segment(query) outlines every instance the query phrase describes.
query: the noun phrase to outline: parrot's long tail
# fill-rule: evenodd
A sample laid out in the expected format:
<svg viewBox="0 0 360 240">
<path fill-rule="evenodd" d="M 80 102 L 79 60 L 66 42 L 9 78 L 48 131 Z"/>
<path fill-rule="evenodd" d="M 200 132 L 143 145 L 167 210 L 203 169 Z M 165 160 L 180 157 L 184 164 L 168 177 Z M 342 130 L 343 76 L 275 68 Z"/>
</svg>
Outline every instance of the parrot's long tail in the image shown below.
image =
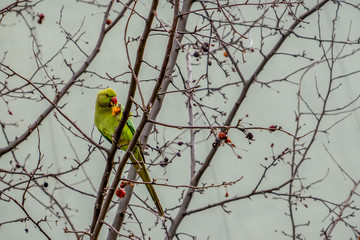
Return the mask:
<svg viewBox="0 0 360 240">
<path fill-rule="evenodd" d="M 143 182 L 149 183 L 153 182 L 148 172 L 144 163 L 142 155 L 138 149 L 137 147 L 134 152 L 134 156 L 131 155 L 130 158 L 137 172 L 141 178 Z M 151 184 L 145 184 L 152 199 L 157 209 L 158 213 L 161 217 L 164 215 L 164 212 L 157 194 L 153 185 Z M 136 159 L 134 157 L 135 155 Z"/>
</svg>

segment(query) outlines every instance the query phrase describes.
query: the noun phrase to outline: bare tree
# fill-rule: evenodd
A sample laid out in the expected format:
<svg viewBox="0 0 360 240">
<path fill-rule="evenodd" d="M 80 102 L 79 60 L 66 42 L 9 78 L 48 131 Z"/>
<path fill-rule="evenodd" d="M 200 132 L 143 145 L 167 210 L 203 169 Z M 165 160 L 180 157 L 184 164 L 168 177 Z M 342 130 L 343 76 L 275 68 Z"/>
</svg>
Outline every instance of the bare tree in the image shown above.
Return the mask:
<svg viewBox="0 0 360 240">
<path fill-rule="evenodd" d="M 131 239 L 236 239 L 257 239 L 265 234 L 270 239 L 336 239 L 340 236 L 346 239 L 356 239 L 360 236 L 359 218 L 358 135 L 360 128 L 359 112 L 360 85 L 357 79 L 359 72 L 360 31 L 355 25 L 360 16 L 360 4 L 352 0 L 284 1 L 158 1 L 103 1 L 85 0 L 56 2 L 21 0 L 3 2 L 0 6 L 1 55 L 0 66 L 1 125 L 0 150 L 0 205 L 3 213 L 0 219 L 0 233 L 8 238 L 25 235 L 38 239 L 115 239 L 119 237 Z M 93 119 L 95 98 L 98 91 L 107 87 L 115 89 L 124 106 L 123 117 L 115 132 L 111 146 L 94 130 Z M 154 182 L 140 182 L 128 159 L 139 140 L 146 154 L 146 162 Z M 130 114 L 138 126 L 126 152 L 120 152 L 116 144 Z M 159 218 L 143 187 L 146 183 L 156 185 L 166 216 Z M 126 194 L 114 196 L 118 188 Z"/>
</svg>

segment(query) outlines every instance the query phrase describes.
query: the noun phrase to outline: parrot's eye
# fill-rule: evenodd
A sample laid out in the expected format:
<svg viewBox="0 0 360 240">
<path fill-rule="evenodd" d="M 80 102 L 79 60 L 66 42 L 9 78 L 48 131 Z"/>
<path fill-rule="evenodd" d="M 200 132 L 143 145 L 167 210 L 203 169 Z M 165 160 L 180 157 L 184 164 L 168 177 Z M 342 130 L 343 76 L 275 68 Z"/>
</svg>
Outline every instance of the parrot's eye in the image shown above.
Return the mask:
<svg viewBox="0 0 360 240">
<path fill-rule="evenodd" d="M 109 97 L 108 93 L 107 95 L 106 93 L 106 97 Z"/>
</svg>

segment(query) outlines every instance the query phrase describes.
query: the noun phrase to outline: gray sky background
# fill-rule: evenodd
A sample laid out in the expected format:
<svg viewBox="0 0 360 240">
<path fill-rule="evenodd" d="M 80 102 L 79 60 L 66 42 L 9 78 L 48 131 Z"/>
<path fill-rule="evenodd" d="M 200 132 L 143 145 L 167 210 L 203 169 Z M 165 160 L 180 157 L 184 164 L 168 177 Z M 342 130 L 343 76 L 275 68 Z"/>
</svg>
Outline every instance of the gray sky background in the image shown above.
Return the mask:
<svg viewBox="0 0 360 240">
<path fill-rule="evenodd" d="M 260 196 L 227 204 L 228 215 L 219 207 L 186 217 L 178 231 L 194 235 L 199 239 L 287 239 L 280 231 L 290 231 L 287 202 L 272 195 Z M 326 117 L 320 128 L 324 130 L 349 114 L 347 118 L 329 131 L 329 135 L 319 134 L 309 154 L 311 160 L 304 163 L 301 170 L 304 186 L 327 176 L 325 180 L 311 187 L 304 195 L 312 195 L 336 202 L 344 202 L 353 185 L 336 166 L 327 152 L 324 145 L 347 172 L 356 179 L 358 175 L 360 150 L 359 146 L 360 116 L 359 110 L 354 112 Z M 263 171 L 261 164 L 269 164 L 263 159 L 272 155 L 270 144 L 274 143 L 274 151 L 277 155 L 287 147 L 291 148 L 292 138 L 284 133 L 252 130 L 256 140 L 250 144 L 241 132 L 235 130 L 228 133 L 232 140 L 242 150 L 236 149 L 243 159 L 238 159 L 229 146 L 221 147 L 201 182 L 220 184 L 224 181 L 233 181 L 243 176 L 243 180 L 228 188 L 229 197 L 246 194 L 254 188 Z M 30 10 L 30 14 L 44 13 L 46 18 L 41 26 L 27 14 L 23 14 L 29 24 L 36 27 L 34 32 L 41 48 L 40 61 L 47 62 L 66 42 L 64 30 L 73 35 L 81 28 L 83 35 L 78 43 L 85 52 L 91 51 L 97 38 L 103 15 L 103 9 L 75 1 L 65 0 L 61 1 L 43 1 Z M 62 127 L 52 114 L 40 126 L 40 138 L 36 131 L 16 151 L 17 158 L 23 160 L 31 153 L 26 163 L 26 169 L 33 169 L 37 161 L 39 137 L 41 142 L 43 172 L 56 172 L 71 168 L 77 158 L 82 161 L 88 153 L 88 143 L 72 135 Z M 268 88 L 255 83 L 235 119 L 244 118 L 244 125 L 250 122 L 253 126 L 266 127 L 274 124 L 293 134 L 295 127 L 295 112 L 297 108 L 297 92 L 300 86 L 287 82 L 278 82 Z M 93 126 L 94 104 L 98 88 L 112 87 L 118 94 L 118 102 L 125 103 L 129 85 L 120 83 L 115 84 L 88 73 L 79 77 L 91 89 L 75 86 L 61 101 L 65 106 L 62 110 L 87 134 L 98 142 L 100 134 Z M 4 64 L 10 66 L 19 73 L 28 78 L 32 76 L 36 67 L 29 30 L 21 16 L 12 13 L 5 16 L 0 25 L 0 59 L 6 54 Z M 88 70 L 105 77 L 107 72 L 111 77 L 129 70 L 125 55 L 123 19 L 107 36 L 99 54 Z M 7 105 L 0 100 L 0 122 L 20 121 L 17 127 L 8 126 L 11 141 L 25 130 L 49 104 L 44 101 L 29 101 L 22 99 L 13 99 L 8 103 L 13 115 L 7 114 Z M 329 225 L 328 209 L 319 202 L 305 200 L 303 204 L 299 202 L 295 217 L 297 223 L 306 223 L 311 219 L 311 225 L 299 229 L 307 239 L 319 239 L 319 230 Z M 68 189 L 56 190 L 54 195 L 73 210 L 68 212 L 78 230 L 84 230 L 90 224 L 95 199 L 84 196 Z M 97 190 L 103 171 L 105 160 L 98 149 L 83 168 L 75 173 L 65 175 L 60 179 L 86 192 L 97 194 L 85 179 L 84 172 L 91 177 L 92 184 Z M 315 78 L 322 92 L 329 80 L 329 73 L 324 63 L 319 63 L 303 76 L 301 88 L 303 96 L 315 111 L 319 111 L 321 101 L 317 96 Z M 164 169 L 159 166 L 151 167 L 151 175 L 159 180 L 168 179 L 167 183 L 177 185 L 188 184 L 190 173 L 188 148 L 178 158 Z M 301 59 L 278 55 L 271 60 L 257 80 L 265 82 L 282 78 L 296 69 L 312 63 Z M 167 97 L 157 121 L 175 125 L 188 125 L 188 118 L 185 97 L 175 92 Z M 67 48 L 51 62 L 48 69 L 50 74 L 67 81 L 72 74 L 64 63 L 64 59 L 70 62 L 75 70 L 81 65 L 85 57 L 74 44 L 69 44 Z M 359 96 L 360 84 L 357 74 L 337 80 L 334 85 L 342 84 L 329 101 L 329 108 L 339 108 Z M 349 32 L 351 40 L 360 34 L 358 26 L 360 14 L 349 7 L 344 7 L 340 9 L 336 38 L 345 41 Z M 29 196 L 26 205 L 37 220 L 48 214 L 49 225 L 42 225 L 55 239 L 74 239 L 73 235 L 64 233 L 63 220 L 58 221 Z M 44 239 L 31 222 L 0 225 L 0 239 Z M 225 88 L 227 101 L 219 94 L 207 98 L 205 91 L 196 92 L 196 98 L 203 98 L 204 103 L 217 107 L 222 111 L 230 111 L 242 88 L 233 86 Z M 281 47 L 280 52 L 306 53 L 317 62 L 322 51 L 316 43 L 292 37 Z M 167 37 L 151 36 L 144 59 L 154 65 L 160 66 L 167 41 Z M 257 51 L 260 46 L 259 28 L 251 32 L 255 53 L 247 52 L 244 56 L 247 62 L 239 65 L 247 79 L 254 70 L 261 59 Z M 196 193 L 189 209 L 196 209 L 225 199 L 225 188 L 213 188 L 202 194 Z M 276 186 L 289 178 L 289 166 L 282 162 L 271 170 L 261 189 Z M 160 226 L 153 227 L 153 215 L 135 208 L 139 213 L 145 231 L 151 239 L 163 239 L 163 232 Z M 338 76 L 358 70 L 360 58 L 358 53 L 335 64 L 334 76 Z M 172 208 L 177 205 L 182 189 L 157 187 L 164 208 Z M 197 159 L 202 160 L 212 147 L 208 129 L 196 134 L 196 149 Z M 21 210 L 13 204 L 0 201 L 0 222 L 24 216 Z M 214 87 L 240 80 L 233 72 L 227 79 L 223 72 L 214 67 L 210 69 L 209 79 Z M 329 39 L 335 7 L 325 7 L 321 12 L 321 25 L 323 37 Z M 158 140 L 160 144 L 175 137 L 185 130 L 159 128 Z M 198 61 L 193 59 L 193 79 L 199 79 L 206 69 L 206 55 Z M 311 36 L 318 34 L 316 13 L 299 32 Z M 131 20 L 128 36 L 137 37 L 142 31 L 143 21 L 137 16 Z M 351 239 L 352 233 L 340 222 L 333 234 L 333 239 Z M 159 19 L 170 19 L 172 13 L 167 3 L 160 2 Z M 156 77 L 158 73 L 144 64 L 139 78 L 144 80 Z M 186 48 L 177 60 L 182 71 L 186 75 L 186 51 L 195 52 L 192 48 Z M 0 168 L 9 169 L 13 166 L 12 157 L 9 153 L 1 158 Z M 313 129 L 314 117 L 308 115 L 301 132 L 305 134 Z M 145 99 L 149 97 L 154 81 L 140 83 Z M 242 13 L 246 19 L 258 15 L 256 7 L 247 7 Z M 21 85 L 25 82 L 18 78 L 9 78 L 9 89 Z M 200 17 L 192 16 L 187 29 L 189 30 L 202 21 Z M 42 70 L 34 76 L 33 81 L 41 83 L 47 76 Z M 134 60 L 138 42 L 131 42 L 129 46 L 132 60 Z M 130 220 L 125 227 L 139 233 L 136 221 Z M 45 179 L 49 184 L 49 190 L 63 187 L 51 179 Z M 277 37 L 265 41 L 265 50 L 270 50 Z M 136 186 L 136 193 L 141 196 L 148 194 L 143 186 Z M 138 11 L 147 12 L 146 2 L 139 2 Z M 42 90 L 52 99 L 54 91 L 49 87 Z M 358 45 L 345 46 L 344 53 L 357 49 Z M 298 83 L 302 74 L 296 74 L 288 79 Z M 181 77 L 174 77 L 174 84 L 182 88 Z M 0 133 L 0 147 L 6 146 L 4 137 Z M 358 216 L 349 221 L 359 226 L 360 220 Z M 158 156 L 155 152 L 149 151 L 149 160 Z M 61 9 L 62 9 L 62 30 L 58 24 Z M 190 135 L 186 132 L 180 139 L 187 141 Z M 1 8 L 14 1 L 1 1 Z M 31 194 L 41 196 L 43 191 L 35 190 Z M 150 137 L 149 144 L 155 146 L 155 137 Z M 130 81 L 130 75 L 126 74 L 120 79 Z M 13 197 L 21 200 L 21 193 L 14 193 Z M 207 125 L 202 119 L 195 125 Z M 134 196 L 132 204 L 141 204 Z M 0 74 L 0 81 L 5 82 L 5 75 Z M 100 239 L 104 239 L 107 232 L 103 230 Z M 348 109 L 359 107 L 358 101 Z M 217 58 L 226 60 L 219 51 Z M 174 145 L 174 151 L 185 148 Z M 58 113 L 61 122 L 68 124 Z M 171 157 L 174 153 L 168 150 L 167 154 Z M 225 121 L 224 117 L 217 120 L 221 123 Z M 341 46 L 337 46 L 334 51 L 340 51 Z M 141 101 L 137 93 L 135 101 Z M 39 94 L 34 94 L 34 98 L 39 99 Z M 109 1 L 99 1 L 104 5 Z M 106 220 L 113 221 L 111 215 Z M 225 63 L 225 68 L 232 70 Z M 103 142 L 108 148 L 110 144 Z M 110 16 L 115 17 L 114 11 Z"/>
</svg>

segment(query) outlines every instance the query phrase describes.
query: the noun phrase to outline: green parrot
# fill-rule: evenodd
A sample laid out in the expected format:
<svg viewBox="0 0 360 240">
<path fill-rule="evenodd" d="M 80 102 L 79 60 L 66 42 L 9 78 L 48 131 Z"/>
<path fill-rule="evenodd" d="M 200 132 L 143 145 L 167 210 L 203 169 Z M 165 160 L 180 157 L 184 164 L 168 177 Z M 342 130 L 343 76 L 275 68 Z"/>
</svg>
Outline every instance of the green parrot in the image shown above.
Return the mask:
<svg viewBox="0 0 360 240">
<path fill-rule="evenodd" d="M 94 121 L 97 128 L 104 137 L 112 144 L 113 135 L 122 117 L 123 106 L 117 103 L 117 96 L 114 90 L 110 88 L 108 88 L 98 92 L 96 101 Z M 144 163 L 144 157 L 142 151 L 140 147 L 136 146 L 133 151 L 133 155 L 130 156 L 131 161 L 137 172 L 141 178 L 145 182 L 153 182 L 148 172 Z M 125 126 L 122 132 L 118 145 L 120 149 L 126 151 L 129 144 L 132 139 L 135 132 L 135 127 L 132 120 L 131 115 L 127 121 Z M 149 192 L 151 197 L 155 204 L 157 209 L 160 216 L 163 216 L 164 214 L 163 210 L 156 192 L 154 186 L 150 184 L 145 184 Z"/>
</svg>

